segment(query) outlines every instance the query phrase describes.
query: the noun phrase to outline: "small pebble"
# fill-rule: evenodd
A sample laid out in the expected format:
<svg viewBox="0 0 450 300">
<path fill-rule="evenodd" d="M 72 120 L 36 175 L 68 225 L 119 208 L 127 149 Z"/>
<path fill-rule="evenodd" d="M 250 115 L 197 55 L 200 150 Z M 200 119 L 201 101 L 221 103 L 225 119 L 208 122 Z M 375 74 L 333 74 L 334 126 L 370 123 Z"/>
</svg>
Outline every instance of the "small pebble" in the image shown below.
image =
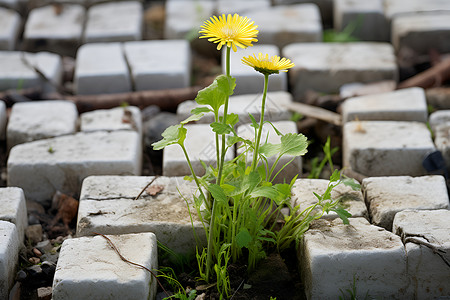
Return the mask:
<svg viewBox="0 0 450 300">
<path fill-rule="evenodd" d="M 37 291 L 38 299 L 41 300 L 50 300 L 52 296 L 52 287 L 40 287 L 42 288 L 38 288 Z"/>
<path fill-rule="evenodd" d="M 42 252 L 38 249 L 37 248 L 33 248 L 32 251 L 35 256 L 39 258 L 40 257 L 42 256 Z"/>
<path fill-rule="evenodd" d="M 27 260 L 29 260 L 29 262 L 35 265 L 39 263 L 40 263 L 40 259 L 36 257 L 31 257 Z"/>
</svg>

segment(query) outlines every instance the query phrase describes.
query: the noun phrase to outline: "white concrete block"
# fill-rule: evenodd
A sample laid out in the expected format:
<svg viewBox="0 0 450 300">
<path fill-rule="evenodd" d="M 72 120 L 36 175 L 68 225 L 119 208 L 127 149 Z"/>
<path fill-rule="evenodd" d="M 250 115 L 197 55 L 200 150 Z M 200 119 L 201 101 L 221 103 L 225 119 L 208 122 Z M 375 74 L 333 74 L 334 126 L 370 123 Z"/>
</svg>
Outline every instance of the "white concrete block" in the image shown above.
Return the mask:
<svg viewBox="0 0 450 300">
<path fill-rule="evenodd" d="M 145 232 L 153 232 L 161 243 L 178 253 L 195 255 L 196 239 L 193 232 L 193 226 L 197 235 L 203 245 L 206 245 L 206 238 L 204 230 L 197 216 L 197 212 L 194 206 L 192 196 L 196 191 L 196 185 L 192 182 L 184 181 L 182 177 L 158 177 L 152 184 L 138 199 L 134 200 L 147 185 L 152 181 L 155 177 L 131 176 L 93 176 L 86 178 L 83 182 L 78 213 L 77 236 L 91 235 L 95 232 L 106 234 L 119 234 Z M 152 186 L 156 188 L 157 193 L 151 194 Z M 189 204 L 189 210 L 185 200 L 186 198 Z M 191 222 L 190 213 L 193 218 L 193 225 Z"/>
<path fill-rule="evenodd" d="M 277 174 L 280 169 L 291 160 L 294 159 L 290 164 L 281 171 L 279 175 L 275 178 L 274 182 L 279 183 L 289 183 L 296 175 L 300 176 L 302 172 L 302 157 L 300 156 L 294 157 L 290 155 L 284 155 L 279 161 L 271 177 L 271 180 L 275 174 Z M 261 144 L 267 143 L 276 144 L 281 144 L 281 138 L 276 133 L 270 124 L 266 123 L 263 127 L 263 130 L 261 134 Z M 291 121 L 279 121 L 271 123 L 283 134 L 293 133 L 297 134 L 297 126 L 295 122 Z M 249 124 L 243 124 L 237 128 L 237 133 L 240 137 L 254 141 L 255 139 L 254 128 Z M 269 169 L 273 166 L 278 156 L 273 156 L 268 158 Z M 250 165 L 253 158 L 253 153 L 249 153 L 247 157 Z M 237 155 L 243 152 L 244 148 L 237 148 Z"/>
<path fill-rule="evenodd" d="M 406 299 L 411 299 L 411 295 L 408 289 L 408 279 L 406 275 L 406 255 L 404 247 L 399 237 L 379 227 L 369 224 L 365 218 L 349 218 L 350 225 L 343 225 L 340 218 L 330 222 L 325 220 L 318 222 L 306 232 L 302 241 L 299 254 L 300 255 L 302 280 L 305 286 L 306 295 L 308 299 L 337 299 L 342 295 L 341 290 L 351 289 L 354 279 L 357 288 L 355 298 L 364 298 L 367 292 L 372 298 Z"/>
<path fill-rule="evenodd" d="M 11 9 L 1 8 L 0 6 L 0 50 L 7 50 L 11 51 L 15 48 L 18 37 L 20 33 L 21 19 L 20 15 L 15 11 Z"/>
<path fill-rule="evenodd" d="M 76 66 L 74 78 L 74 89 L 77 94 L 92 94 L 119 93 L 130 92 L 132 88 L 130 76 L 123 52 L 121 43 L 93 43 L 91 44 L 86 44 L 80 47 L 77 53 L 76 62 Z"/>
<path fill-rule="evenodd" d="M 16 226 L 12 223 L 5 221 L 0 221 L 0 299 L 9 299 L 9 291 L 13 284 L 15 276 L 16 268 L 18 264 L 19 245 L 19 241 Z"/>
<path fill-rule="evenodd" d="M 27 200 L 33 200 L 43 203 L 47 203 L 56 191 L 71 195 L 77 195 L 80 190 L 82 180 L 91 175 L 139 175 L 142 167 L 142 153 L 141 138 L 139 134 L 133 131 L 116 131 L 108 132 L 80 133 L 27 143 L 18 145 L 11 149 L 7 164 L 8 176 L 8 186 L 15 186 L 23 188 Z"/>
<path fill-rule="evenodd" d="M 226 14 L 225 15 L 237 13 L 244 17 L 247 12 L 255 9 L 256 8 L 268 8 L 272 5 L 270 0 L 254 0 L 250 1 L 232 0 L 217 0 L 217 5 L 216 10 L 218 15 Z"/>
<path fill-rule="evenodd" d="M 403 49 L 410 49 L 419 55 L 421 54 L 428 55 L 430 50 L 434 50 L 440 53 L 445 53 L 450 52 L 450 10 L 407 15 L 409 14 L 396 16 L 392 22 L 392 33 L 391 40 L 395 49 L 397 52 Z"/>
<path fill-rule="evenodd" d="M 36 140 L 44 139 L 64 135 L 76 133 L 77 127 L 78 113 L 76 105 L 69 101 L 62 100 L 58 101 L 45 101 L 16 103 L 12 107 L 7 129 L 7 145 L 9 150 L 16 145 Z"/>
<path fill-rule="evenodd" d="M 384 0 L 384 8 L 385 14 L 388 19 L 393 19 L 398 16 L 402 14 L 422 12 L 437 11 L 441 11 L 450 10 L 450 2 L 443 0 L 429 0 L 425 1 L 421 0 L 409 0 L 406 2 L 403 0 Z"/>
<path fill-rule="evenodd" d="M 343 84 L 355 82 L 367 83 L 388 80 L 397 80 L 397 69 L 396 60 L 392 45 L 385 43 L 361 42 L 355 43 L 296 43 L 286 46 L 282 51 L 283 56 L 289 58 L 296 65 L 288 73 L 289 79 L 293 89 L 294 99 L 300 99 L 308 89 L 326 93 L 338 93 L 339 89 Z"/>
<path fill-rule="evenodd" d="M 262 93 L 258 94 L 252 94 L 232 96 L 229 99 L 229 103 L 228 112 L 231 113 L 237 114 L 239 118 L 239 124 L 251 123 L 251 120 L 248 114 L 252 114 L 256 120 L 260 120 L 262 100 Z M 282 91 L 277 92 L 268 92 L 266 97 L 265 120 L 270 121 L 280 121 L 289 119 L 291 116 L 291 112 L 286 107 L 293 101 L 290 93 Z M 177 114 L 181 120 L 189 116 L 192 109 L 199 106 L 195 101 L 186 101 L 177 106 Z M 214 116 L 212 113 L 208 113 L 199 121 L 196 123 L 210 123 L 214 121 Z"/>
<path fill-rule="evenodd" d="M 208 124 L 195 124 L 191 125 L 185 125 L 187 132 L 187 136 L 184 144 L 195 173 L 199 176 L 203 175 L 205 171 L 201 163 L 202 160 L 207 165 L 212 165 L 216 166 L 216 158 L 215 135 L 211 128 Z M 176 144 L 164 148 L 163 153 L 163 176 L 181 176 L 190 175 L 191 173 L 184 154 L 180 146 Z M 234 158 L 234 145 L 226 152 L 225 157 L 226 162 Z"/>
<path fill-rule="evenodd" d="M 115 2 L 100 3 L 90 7 L 87 13 L 87 17 L 86 26 L 83 37 L 83 41 L 86 43 L 101 42 L 120 42 L 141 40 L 143 36 L 143 4 L 138 1 L 125 1 Z"/>
<path fill-rule="evenodd" d="M 18 239 L 21 244 L 24 240 L 25 229 L 28 225 L 27 210 L 25 197 L 22 189 L 13 187 L 8 187 L 4 188 L 0 188 L 0 220 L 10 222 L 16 225 Z"/>
<path fill-rule="evenodd" d="M 263 92 L 264 82 L 264 75 L 256 71 L 251 67 L 242 63 L 242 58 L 255 55 L 257 56 L 260 51 L 263 55 L 268 54 L 270 57 L 275 55 L 280 56 L 280 51 L 278 47 L 274 45 L 267 45 L 257 44 L 246 49 L 239 49 L 237 52 L 230 55 L 230 67 L 233 77 L 236 78 L 236 86 L 234 91 L 234 95 L 247 94 L 257 94 Z M 287 72 L 279 72 L 281 73 L 269 76 L 268 91 L 287 91 Z M 226 51 L 222 51 L 222 69 L 224 75 L 226 72 Z"/>
<path fill-rule="evenodd" d="M 338 31 L 342 31 L 351 23 L 355 23 L 355 29 L 352 33 L 352 35 L 361 40 L 370 41 L 389 41 L 389 29 L 387 20 L 385 19 L 383 5 L 383 0 L 366 1 L 342 0 L 334 0 L 333 13 L 334 29 Z"/>
<path fill-rule="evenodd" d="M 447 168 L 449 168 L 450 166 L 450 123 L 442 123 L 444 124 L 435 125 L 433 128 L 434 138 L 434 142 L 436 147 L 441 153 L 446 163 Z"/>
<path fill-rule="evenodd" d="M 165 39 L 185 39 L 190 34 L 197 37 L 200 30 L 200 26 L 213 15 L 216 3 L 216 0 L 166 0 L 165 8 L 166 14 L 164 32 Z"/>
<path fill-rule="evenodd" d="M 0 140 L 5 140 L 6 138 L 6 129 L 8 120 L 8 116 L 6 108 L 6 105 L 4 101 L 0 101 Z"/>
<path fill-rule="evenodd" d="M 273 5 L 284 5 L 295 4 L 308 3 L 312 3 L 316 4 L 319 8 L 320 10 L 322 21 L 325 24 L 331 27 L 333 23 L 332 18 L 333 20 L 333 0 L 272 0 Z"/>
<path fill-rule="evenodd" d="M 80 131 L 84 132 L 103 131 L 131 130 L 137 132 L 142 136 L 142 118 L 140 108 L 133 106 L 128 106 L 126 107 L 119 107 L 111 109 L 99 110 L 84 113 L 80 115 Z"/>
<path fill-rule="evenodd" d="M 50 51 L 65 55 L 74 55 L 77 48 L 81 43 L 82 34 L 84 26 L 85 13 L 85 9 L 82 5 L 76 4 L 61 4 L 61 6 L 48 5 L 32 9 L 25 25 L 23 37 L 26 49 L 32 51 L 43 50 Z"/>
<path fill-rule="evenodd" d="M 345 101 L 341 106 L 342 110 L 343 121 L 345 122 L 357 120 L 381 120 L 404 121 L 408 121 L 427 122 L 428 115 L 427 108 L 427 104 L 424 90 L 421 88 L 416 87 L 407 89 L 397 90 L 392 92 L 375 94 L 347 99 Z"/>
<path fill-rule="evenodd" d="M 345 123 L 343 130 L 343 165 L 367 176 L 388 176 L 405 175 L 416 176 L 428 174 L 421 163 L 427 154 L 435 151 L 435 147 L 431 138 L 431 134 L 425 124 L 417 122 L 373 121 L 354 121 Z"/>
<path fill-rule="evenodd" d="M 411 284 L 414 290 L 414 299 L 448 299 L 450 296 L 450 275 L 449 268 L 440 257 L 429 248 L 423 245 L 419 245 L 411 241 L 406 240 L 406 245 L 408 268 L 408 274 L 411 280 Z M 431 244 L 441 250 L 440 254 L 448 261 L 450 261 L 450 210 L 406 210 L 396 214 L 394 221 L 394 232 L 402 236 L 404 241 L 408 237 Z"/>
<path fill-rule="evenodd" d="M 191 79 L 191 50 L 188 40 L 154 40 L 150 41 L 128 42 L 124 44 L 124 49 L 127 60 L 129 64 L 134 84 L 135 90 L 152 90 L 182 88 L 189 87 Z"/>
<path fill-rule="evenodd" d="M 433 112 L 429 115 L 429 119 L 428 121 L 430 125 L 430 127 L 434 130 L 438 127 L 442 125 L 450 125 L 450 110 L 438 110 Z"/>
<path fill-rule="evenodd" d="M 390 231 L 392 230 L 392 224 L 395 214 L 406 209 L 429 210 L 443 209 L 449 207 L 449 199 L 444 177 L 439 175 L 414 177 L 406 176 L 374 177 L 365 178 L 362 182 L 362 188 L 371 219 L 373 224 L 383 227 Z"/>
<path fill-rule="evenodd" d="M 101 236 L 83 237 L 65 240 L 61 248 L 53 282 L 53 293 L 52 298 L 64 300 L 73 299 L 97 299 L 101 300 L 112 299 L 153 299 L 156 295 L 156 279 L 146 270 L 123 261 L 113 249 L 105 238 Z M 157 244 L 155 235 L 151 233 L 142 233 L 138 234 L 118 235 L 107 236 L 125 258 L 130 261 L 143 266 L 153 271 L 158 269 L 157 250 Z"/>
<path fill-rule="evenodd" d="M 2 66 L 0 69 L 0 90 L 15 89 L 23 89 L 33 87 L 41 87 L 46 92 L 51 92 L 55 90 L 53 86 L 47 82 L 44 82 L 30 65 L 39 69 L 48 79 L 57 84 L 61 84 L 62 80 L 62 61 L 60 56 L 55 54 L 46 52 L 32 53 L 28 53 L 16 51 L 0 51 L 0 65 Z"/>
<path fill-rule="evenodd" d="M 293 206 L 300 206 L 299 213 L 319 201 L 313 193 L 321 195 L 326 191 L 329 181 L 324 179 L 309 179 L 303 178 L 301 179 L 297 179 L 292 190 L 292 195 L 291 202 Z M 369 215 L 365 204 L 363 196 L 361 191 L 355 191 L 350 187 L 341 184 L 332 190 L 331 196 L 333 200 L 341 199 L 340 204 L 354 217 L 363 217 L 369 220 Z M 331 212 L 327 214 L 324 214 L 322 218 L 329 220 L 333 220 L 340 217 L 335 212 Z M 314 213 L 322 210 L 315 209 Z"/>
<path fill-rule="evenodd" d="M 322 26 L 319 8 L 315 4 L 309 3 L 303 4 L 283 5 L 266 8 L 259 8 L 246 12 L 246 16 L 250 18 L 258 27 L 259 32 L 257 37 L 260 44 L 272 44 L 282 48 L 288 44 L 293 43 L 318 42 L 322 42 Z"/>
</svg>

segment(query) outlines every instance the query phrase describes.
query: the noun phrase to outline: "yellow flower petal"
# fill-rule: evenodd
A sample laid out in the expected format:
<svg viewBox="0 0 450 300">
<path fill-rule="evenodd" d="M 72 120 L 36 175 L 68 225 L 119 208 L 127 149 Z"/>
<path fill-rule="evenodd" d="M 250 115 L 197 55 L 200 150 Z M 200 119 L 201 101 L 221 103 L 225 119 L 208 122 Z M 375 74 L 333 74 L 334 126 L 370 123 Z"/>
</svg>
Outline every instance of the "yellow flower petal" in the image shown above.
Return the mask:
<svg viewBox="0 0 450 300">
<path fill-rule="evenodd" d="M 281 58 L 275 55 L 269 58 L 269 54 L 265 54 L 265 56 L 260 52 L 257 57 L 255 54 L 242 58 L 242 63 L 249 66 L 254 68 L 255 70 L 264 74 L 278 74 L 279 71 L 286 72 L 288 71 L 286 70 L 295 66 L 289 59 L 285 58 Z"/>
</svg>

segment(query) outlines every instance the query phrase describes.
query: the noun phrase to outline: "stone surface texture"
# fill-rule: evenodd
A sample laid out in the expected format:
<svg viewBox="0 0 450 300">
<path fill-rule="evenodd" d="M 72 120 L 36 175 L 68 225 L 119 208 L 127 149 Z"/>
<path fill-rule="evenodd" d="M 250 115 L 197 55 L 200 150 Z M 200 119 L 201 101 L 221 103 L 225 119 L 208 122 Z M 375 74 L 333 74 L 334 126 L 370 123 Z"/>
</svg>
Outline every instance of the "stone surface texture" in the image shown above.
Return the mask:
<svg viewBox="0 0 450 300">
<path fill-rule="evenodd" d="M 0 220 L 10 222 L 16 225 L 18 241 L 22 243 L 24 240 L 25 230 L 28 225 L 27 210 L 25 197 L 22 189 L 14 187 L 7 187 L 3 188 L 0 188 Z"/>
<path fill-rule="evenodd" d="M 21 18 L 19 14 L 15 10 L 0 7 L 0 50 L 7 50 L 11 51 L 14 50 L 20 31 Z"/>
<path fill-rule="evenodd" d="M 19 241 L 16 226 L 12 223 L 5 221 L 0 220 L 0 299 L 9 299 L 9 291 L 13 284 L 14 280 L 16 267 L 18 263 L 19 245 Z"/>
<path fill-rule="evenodd" d="M 6 105 L 4 101 L 0 101 L 0 140 L 4 141 L 6 138 L 6 131 L 8 119 L 9 117 L 7 113 Z"/>
<path fill-rule="evenodd" d="M 262 8 L 268 8 L 272 5 L 270 0 L 254 0 L 250 1 L 234 0 L 217 0 L 217 5 L 216 10 L 219 15 L 226 14 L 224 15 L 237 13 L 240 15 L 245 15 L 247 12 L 255 9 L 255 7 Z"/>
<path fill-rule="evenodd" d="M 90 112 L 86 112 L 80 115 L 80 131 L 84 132 L 103 131 L 107 131 L 128 130 L 135 131 L 142 135 L 142 121 L 141 110 L 135 106 L 127 106 L 125 107 L 120 107 L 102 110 L 101 109 Z"/>
<path fill-rule="evenodd" d="M 398 16 L 404 14 L 417 13 L 435 11 L 446 11 L 450 10 L 450 2 L 443 0 L 430 0 L 426 1 L 418 0 L 410 0 L 406 2 L 402 0 L 384 0 L 384 8 L 385 16 L 390 19 L 393 19 Z"/>
</svg>

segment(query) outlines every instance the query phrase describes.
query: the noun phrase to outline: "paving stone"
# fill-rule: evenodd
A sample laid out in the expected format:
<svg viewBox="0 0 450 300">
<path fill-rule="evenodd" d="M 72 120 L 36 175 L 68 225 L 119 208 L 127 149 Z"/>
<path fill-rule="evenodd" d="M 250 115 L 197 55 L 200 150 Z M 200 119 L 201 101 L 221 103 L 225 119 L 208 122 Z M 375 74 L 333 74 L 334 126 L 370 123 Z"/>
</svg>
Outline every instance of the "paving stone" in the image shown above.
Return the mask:
<svg viewBox="0 0 450 300">
<path fill-rule="evenodd" d="M 13 187 L 7 187 L 5 188 L 0 188 L 0 220 L 10 222 L 16 225 L 18 239 L 21 244 L 24 240 L 25 230 L 28 225 L 27 213 L 27 209 L 24 194 L 22 189 Z"/>
<path fill-rule="evenodd" d="M 293 89 L 294 99 L 301 99 L 307 90 L 313 90 L 325 93 L 338 93 L 340 87 L 345 84 L 356 82 L 367 83 L 388 80 L 397 80 L 397 67 L 392 45 L 385 43 L 363 42 L 357 42 L 353 43 L 296 43 L 286 46 L 282 51 L 283 56 L 288 57 L 296 65 L 288 73 L 289 79 Z"/>
<path fill-rule="evenodd" d="M 61 248 L 53 283 L 53 299 L 140 299 L 154 299 L 156 292 L 156 281 L 152 274 L 146 270 L 123 261 L 111 247 L 106 239 L 100 235 L 93 237 L 83 237 L 65 240 Z M 141 233 L 139 234 L 115 235 L 107 236 L 123 256 L 128 260 L 141 265 L 151 270 L 156 270 L 158 266 L 157 253 L 157 244 L 155 235 L 151 233 Z"/>
<path fill-rule="evenodd" d="M 138 1 L 125 1 L 115 2 L 100 3 L 90 7 L 87 13 L 87 17 L 86 26 L 83 37 L 83 41 L 86 43 L 99 42 L 120 42 L 141 40 L 143 36 L 143 4 Z"/>
<path fill-rule="evenodd" d="M 434 175 L 430 176 L 413 177 L 407 176 L 371 177 L 363 179 L 362 186 L 366 203 L 371 217 L 372 223 L 391 231 L 392 229 L 392 224 L 395 214 L 406 209 L 430 210 L 448 208 L 449 206 L 449 200 L 444 177 L 439 175 Z"/>
<path fill-rule="evenodd" d="M 76 66 L 74 78 L 74 88 L 77 94 L 92 94 L 119 93 L 130 92 L 132 88 L 130 76 L 123 52 L 121 43 L 93 43 L 91 44 L 86 44 L 80 47 L 77 53 L 76 62 Z"/>
<path fill-rule="evenodd" d="M 406 247 L 408 267 L 408 274 L 411 279 L 411 284 L 414 290 L 414 299 L 446 299 L 450 297 L 450 273 L 442 258 L 425 246 L 406 241 L 405 247 Z M 406 210 L 396 214 L 394 221 L 394 232 L 406 238 L 410 237 L 416 240 L 432 244 L 445 252 L 439 252 L 447 261 L 450 261 L 450 210 Z"/>
<path fill-rule="evenodd" d="M 345 122 L 357 120 L 381 120 L 404 121 L 408 121 L 427 122 L 428 116 L 426 99 L 424 91 L 422 88 L 415 87 L 386 93 L 380 93 L 364 96 L 346 99 L 341 107 L 343 120 Z"/>
<path fill-rule="evenodd" d="M 4 101 L 0 99 L 0 140 L 5 140 L 6 138 L 6 129 L 7 125 L 8 117 L 6 109 L 6 105 Z"/>
<path fill-rule="evenodd" d="M 445 124 L 435 125 L 433 128 L 434 138 L 434 142 L 436 147 L 441 153 L 445 161 L 447 168 L 449 168 L 450 166 L 450 123 L 443 123 Z"/>
<path fill-rule="evenodd" d="M 5 221 L 0 221 L 0 299 L 8 299 L 10 289 L 13 285 L 14 280 L 15 276 L 16 267 L 18 263 L 19 246 L 19 242 L 17 230 L 16 226 L 12 223 Z"/>
<path fill-rule="evenodd" d="M 75 133 L 77 129 L 77 125 L 78 113 L 76 105 L 69 101 L 61 100 L 59 101 L 49 101 L 29 102 L 17 103 L 12 106 L 11 112 L 7 128 L 7 145 L 9 150 L 16 145 L 36 140 Z"/>
<path fill-rule="evenodd" d="M 193 233 L 193 226 L 201 243 L 206 244 L 206 237 L 192 201 L 192 196 L 196 190 L 195 183 L 186 181 L 181 177 L 158 177 L 152 184 L 138 199 L 134 200 L 140 193 L 154 178 L 141 176 L 91 176 L 84 180 L 80 197 L 77 228 L 77 236 L 93 235 L 93 231 L 104 234 L 118 234 L 148 232 L 153 232 L 161 243 L 180 254 L 195 254 L 196 239 Z M 185 199 L 189 202 L 190 210 L 189 212 Z M 191 224 L 190 213 L 193 217 L 193 225 Z"/>
<path fill-rule="evenodd" d="M 24 1 L 18 0 L 0 0 L 0 4 L 7 8 L 11 8 L 15 10 L 17 10 L 19 9 L 21 4 L 23 4 Z"/>
<path fill-rule="evenodd" d="M 341 291 L 351 290 L 354 282 L 357 288 L 355 298 L 363 298 L 368 294 L 371 298 L 406 299 L 411 299 L 411 293 L 408 289 L 408 279 L 406 275 L 406 253 L 400 238 L 392 233 L 374 225 L 370 225 L 365 218 L 349 218 L 350 225 L 343 225 L 340 219 L 331 221 L 322 220 L 311 227 L 304 235 L 299 252 L 299 257 L 301 264 L 301 272 L 307 299 L 337 299 L 342 295 Z"/>
<path fill-rule="evenodd" d="M 187 129 L 187 137 L 184 144 L 193 168 L 196 175 L 201 176 L 206 172 L 200 162 L 205 162 L 207 166 L 216 164 L 215 135 L 209 124 L 195 124 L 183 126 Z M 191 173 L 184 154 L 180 146 L 176 144 L 164 148 L 163 153 L 162 171 L 164 176 L 181 176 L 190 175 Z M 234 146 L 231 146 L 225 155 L 225 160 L 228 161 L 234 158 Z"/>
<path fill-rule="evenodd" d="M 262 93 L 258 94 L 251 94 L 232 96 L 229 99 L 229 103 L 228 112 L 237 114 L 239 117 L 239 124 L 251 123 L 251 120 L 248 115 L 249 113 L 253 115 L 256 120 L 260 120 L 261 109 Z M 277 92 L 268 92 L 266 98 L 265 120 L 270 121 L 280 121 L 289 119 L 291 116 L 291 112 L 286 107 L 293 101 L 290 93 L 282 91 Z M 185 101 L 177 107 L 177 114 L 181 120 L 186 118 L 189 116 L 192 109 L 199 106 L 195 101 Z M 208 113 L 199 121 L 196 123 L 210 123 L 214 121 L 214 116 L 212 113 Z"/>
<path fill-rule="evenodd" d="M 272 0 L 273 4 L 276 5 L 301 4 L 299 3 L 313 3 L 317 5 L 319 7 L 323 23 L 331 27 L 333 23 L 333 1 L 335 0 Z"/>
<path fill-rule="evenodd" d="M 293 206 L 300 206 L 299 213 L 319 201 L 314 194 L 315 193 L 322 195 L 326 190 L 328 186 L 329 180 L 321 179 L 309 179 L 303 178 L 297 180 L 292 190 L 292 195 L 291 202 Z M 340 202 L 347 211 L 352 214 L 352 217 L 363 217 L 369 220 L 369 215 L 365 204 L 363 196 L 361 191 L 355 191 L 350 187 L 341 184 L 333 189 L 331 195 L 332 199 L 341 199 Z M 322 219 L 332 220 L 340 217 L 335 212 L 331 212 L 323 215 Z M 314 212 L 318 212 L 320 210 L 315 208 Z"/>
<path fill-rule="evenodd" d="M 42 50 L 55 52 L 64 55 L 74 56 L 76 49 L 80 46 L 84 24 L 85 10 L 83 6 L 76 4 L 61 4 L 61 6 L 48 5 L 32 9 L 26 22 L 23 37 L 25 49 L 32 51 L 42 51 Z"/>
<path fill-rule="evenodd" d="M 334 29 L 338 31 L 343 31 L 345 27 L 351 23 L 355 23 L 356 26 L 351 35 L 361 40 L 368 41 L 389 41 L 389 29 L 387 20 L 385 19 L 383 5 L 383 0 L 367 1 L 341 0 L 334 0 L 333 13 Z"/>
<path fill-rule="evenodd" d="M 432 12 L 408 15 L 402 15 L 396 16 L 392 22 L 392 35 L 391 40 L 396 51 L 398 52 L 404 49 L 408 49 L 413 50 L 416 55 L 427 55 L 431 49 L 432 49 L 440 53 L 445 53 L 450 52 L 450 10 L 448 11 L 444 11 Z"/>
<path fill-rule="evenodd" d="M 437 127 L 441 125 L 443 125 L 450 124 L 450 110 L 437 110 L 439 111 L 432 112 L 429 116 L 429 122 L 430 126 L 433 130 Z"/>
<path fill-rule="evenodd" d="M 270 57 L 275 55 L 280 56 L 280 51 L 278 47 L 274 45 L 265 45 L 258 44 L 246 49 L 239 49 L 237 52 L 230 55 L 230 68 L 232 71 L 232 75 L 236 80 L 236 86 L 234 91 L 234 95 L 263 93 L 264 83 L 264 75 L 256 71 L 251 67 L 242 63 L 242 58 L 252 55 L 257 55 L 261 52 L 263 55 L 268 54 Z M 287 72 L 279 72 L 281 73 L 269 76 L 268 91 L 287 91 Z M 225 75 L 226 72 L 226 51 L 223 51 L 222 60 L 222 70 Z"/>
<path fill-rule="evenodd" d="M 0 7 L 0 50 L 10 50 L 10 51 L 14 50 L 18 37 L 20 33 L 21 19 L 19 13 L 13 10 Z"/>
<path fill-rule="evenodd" d="M 320 42 L 322 39 L 322 28 L 320 12 L 316 4 L 308 3 L 306 4 L 301 4 L 283 5 L 257 9 L 248 11 L 246 14 L 258 27 L 258 43 L 265 44 L 272 44 L 282 48 L 288 44 L 292 43 L 309 42 Z"/>
<path fill-rule="evenodd" d="M 60 56 L 52 53 L 44 52 L 34 53 L 36 54 L 17 51 L 0 51 L 0 65 L 2 66 L 0 69 L 0 90 L 15 89 L 24 89 L 34 87 L 41 87 L 44 92 L 51 92 L 56 89 L 51 84 L 44 82 L 29 64 L 39 69 L 48 79 L 57 84 L 61 84 L 62 80 L 62 61 Z"/>
<path fill-rule="evenodd" d="M 150 41 L 129 42 L 124 44 L 124 49 L 127 60 L 129 64 L 134 84 L 135 90 L 152 90 L 182 88 L 189 87 L 191 80 L 191 49 L 187 40 L 156 40 Z"/>
<path fill-rule="evenodd" d="M 422 162 L 426 155 L 436 150 L 432 140 L 430 132 L 424 123 L 414 122 L 378 121 L 354 121 L 345 123 L 343 130 L 343 166 L 367 176 L 388 176 L 405 175 L 416 176 L 428 174 L 422 165 Z"/>
<path fill-rule="evenodd" d="M 22 188 L 27 199 L 48 204 L 56 190 L 69 195 L 75 195 L 79 194 L 82 180 L 90 175 L 139 175 L 142 167 L 142 153 L 141 138 L 139 134 L 133 131 L 115 131 L 109 132 L 80 133 L 27 143 L 18 145 L 11 150 L 7 163 L 8 181 L 8 186 L 16 186 Z"/>
<path fill-rule="evenodd" d="M 250 1 L 232 0 L 217 0 L 217 5 L 216 10 L 219 15 L 226 14 L 224 15 L 237 13 L 243 16 L 249 11 L 250 11 L 256 7 L 261 8 L 267 8 L 271 6 L 271 0 L 254 0 Z"/>
<path fill-rule="evenodd" d="M 443 0 L 430 0 L 426 1 L 420 0 L 410 0 L 406 2 L 402 0 L 384 0 L 384 8 L 385 14 L 388 19 L 393 19 L 401 14 L 414 13 L 420 12 L 435 11 L 439 11 L 450 10 L 450 2 Z"/>
<path fill-rule="evenodd" d="M 296 175 L 300 176 L 302 172 L 302 156 L 294 157 L 290 155 L 284 155 L 279 161 L 277 166 L 274 170 L 273 175 L 277 174 L 280 169 L 291 160 L 294 159 L 288 166 L 281 171 L 279 175 L 275 178 L 274 182 L 279 183 L 289 183 Z M 261 141 L 263 142 L 267 140 L 268 143 L 277 144 L 281 142 L 280 138 L 269 123 L 264 124 L 261 136 Z M 283 134 L 297 133 L 297 126 L 295 122 L 291 121 L 280 121 L 271 123 Z M 249 124 L 245 124 L 238 127 L 237 130 L 238 136 L 255 141 L 254 128 Z M 275 163 L 277 156 L 268 157 L 268 163 L 270 168 Z M 253 156 L 251 152 L 248 156 L 249 163 L 251 163 Z M 237 149 L 237 154 L 243 153 L 243 149 Z"/>
<path fill-rule="evenodd" d="M 103 131 L 131 130 L 137 132 L 142 136 L 142 118 L 140 108 L 133 106 L 129 106 L 125 107 L 119 107 L 111 109 L 97 110 L 89 112 L 86 112 L 80 115 L 80 131 L 84 132 Z"/>
</svg>

